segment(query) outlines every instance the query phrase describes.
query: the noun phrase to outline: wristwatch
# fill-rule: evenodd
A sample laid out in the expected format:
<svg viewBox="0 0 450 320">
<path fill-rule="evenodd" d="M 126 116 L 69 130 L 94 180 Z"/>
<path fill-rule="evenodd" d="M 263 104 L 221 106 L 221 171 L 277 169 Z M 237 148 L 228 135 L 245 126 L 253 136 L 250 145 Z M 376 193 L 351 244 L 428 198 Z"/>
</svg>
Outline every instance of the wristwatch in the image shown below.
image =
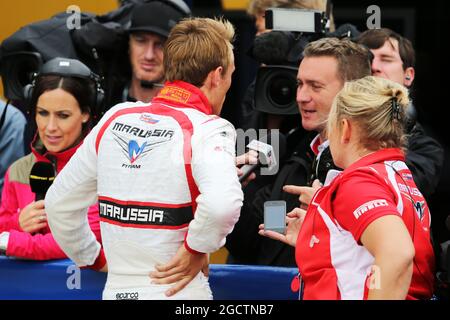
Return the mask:
<svg viewBox="0 0 450 320">
<path fill-rule="evenodd" d="M 0 233 L 0 253 L 1 255 L 5 255 L 8 247 L 9 237 L 9 232 L 4 232 Z"/>
</svg>

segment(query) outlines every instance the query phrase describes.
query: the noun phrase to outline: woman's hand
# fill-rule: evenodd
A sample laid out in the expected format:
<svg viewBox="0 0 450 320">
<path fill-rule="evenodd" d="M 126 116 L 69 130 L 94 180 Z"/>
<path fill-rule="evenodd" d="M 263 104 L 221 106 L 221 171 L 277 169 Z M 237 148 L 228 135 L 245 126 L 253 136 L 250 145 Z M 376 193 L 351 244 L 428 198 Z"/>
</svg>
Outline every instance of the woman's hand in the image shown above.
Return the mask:
<svg viewBox="0 0 450 320">
<path fill-rule="evenodd" d="M 283 187 L 283 191 L 294 195 L 298 195 L 299 196 L 300 208 L 304 209 L 306 210 L 311 202 L 312 198 L 317 190 L 321 188 L 323 186 L 322 185 L 318 179 L 317 179 L 313 181 L 312 187 L 302 186 L 286 185 Z"/>
<path fill-rule="evenodd" d="M 44 200 L 40 200 L 35 202 L 34 201 L 21 210 L 19 217 L 19 224 L 21 229 L 25 232 L 29 233 L 33 233 L 47 226 L 47 219 L 46 214 L 44 208 Z"/>
<path fill-rule="evenodd" d="M 304 220 L 306 213 L 304 209 L 296 208 L 287 214 L 287 223 L 286 234 L 281 234 L 277 232 L 273 231 L 264 231 L 264 224 L 259 225 L 259 234 L 282 242 L 295 247 L 299 232 Z"/>
</svg>

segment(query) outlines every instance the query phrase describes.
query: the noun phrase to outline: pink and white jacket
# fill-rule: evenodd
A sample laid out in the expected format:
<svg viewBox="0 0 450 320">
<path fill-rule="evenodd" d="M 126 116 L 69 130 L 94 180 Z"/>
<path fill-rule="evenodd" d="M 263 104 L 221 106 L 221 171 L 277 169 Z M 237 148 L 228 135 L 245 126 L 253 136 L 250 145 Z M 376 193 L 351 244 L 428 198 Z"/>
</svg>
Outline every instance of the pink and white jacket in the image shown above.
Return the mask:
<svg viewBox="0 0 450 320">
<path fill-rule="evenodd" d="M 31 190 L 29 182 L 29 176 L 34 163 L 38 161 L 51 162 L 55 165 L 57 173 L 61 171 L 81 144 L 81 143 L 63 152 L 57 153 L 53 153 L 46 151 L 39 139 L 33 142 L 32 148 L 32 152 L 16 161 L 9 167 L 5 176 L 4 187 L 2 193 L 0 211 L 0 232 L 8 231 L 10 234 L 6 254 L 9 256 L 37 260 L 61 259 L 67 257 L 56 242 L 53 237 L 48 226 L 33 234 L 23 231 L 19 224 L 19 216 L 22 209 L 35 200 L 35 195 Z M 90 206 L 88 216 L 89 224 L 97 239 L 100 241 L 100 230 L 98 208 L 98 204 Z"/>
</svg>

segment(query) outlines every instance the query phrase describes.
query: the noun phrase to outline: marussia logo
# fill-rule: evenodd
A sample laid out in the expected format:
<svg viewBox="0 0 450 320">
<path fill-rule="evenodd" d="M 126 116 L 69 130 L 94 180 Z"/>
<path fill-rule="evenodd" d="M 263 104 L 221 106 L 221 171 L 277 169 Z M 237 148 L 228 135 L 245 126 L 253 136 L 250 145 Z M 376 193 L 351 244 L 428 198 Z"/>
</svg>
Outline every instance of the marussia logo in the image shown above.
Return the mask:
<svg viewBox="0 0 450 320">
<path fill-rule="evenodd" d="M 416 213 L 421 221 L 422 221 L 425 213 L 425 201 L 416 201 L 414 205 L 414 206 Z"/>
<path fill-rule="evenodd" d="M 139 157 L 144 151 L 147 145 L 147 142 L 144 142 L 141 147 L 136 141 L 132 140 L 130 140 L 128 144 L 128 156 L 131 164 L 133 164 Z"/>
<path fill-rule="evenodd" d="M 170 141 L 171 138 L 160 141 L 150 143 L 148 140 L 143 142 L 140 146 L 136 140 L 129 140 L 123 137 L 118 134 L 113 132 L 115 136 L 115 140 L 121 148 L 124 154 L 129 160 L 130 164 L 134 164 L 138 159 L 142 158 L 157 146 L 163 143 Z"/>
</svg>

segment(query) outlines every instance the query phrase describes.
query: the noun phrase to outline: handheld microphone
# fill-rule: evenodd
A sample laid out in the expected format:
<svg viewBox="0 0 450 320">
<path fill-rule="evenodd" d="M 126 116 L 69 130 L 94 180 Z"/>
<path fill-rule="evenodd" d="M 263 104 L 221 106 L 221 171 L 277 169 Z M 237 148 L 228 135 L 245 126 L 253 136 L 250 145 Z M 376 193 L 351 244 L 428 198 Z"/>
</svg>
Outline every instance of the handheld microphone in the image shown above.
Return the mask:
<svg viewBox="0 0 450 320">
<path fill-rule="evenodd" d="M 47 162 L 36 162 L 33 166 L 31 170 L 29 178 L 31 190 L 35 193 L 35 200 L 38 201 L 44 199 L 47 191 L 53 182 L 55 178 L 55 172 L 52 164 Z"/>
<path fill-rule="evenodd" d="M 149 89 L 153 89 L 155 87 L 163 87 L 163 84 L 151 81 L 143 80 L 141 80 L 140 83 L 141 87 L 144 88 Z"/>
<path fill-rule="evenodd" d="M 247 146 L 248 149 L 258 152 L 258 162 L 255 164 L 241 166 L 241 170 L 243 171 L 243 175 L 239 177 L 239 181 L 242 182 L 246 180 L 250 174 L 254 172 L 259 168 L 266 168 L 266 175 L 275 174 L 278 168 L 278 164 L 280 160 L 284 155 L 286 150 L 286 139 L 284 135 L 278 132 L 278 133 L 271 132 L 270 134 L 261 140 L 267 140 L 268 144 L 257 140 L 252 140 Z M 276 146 L 274 150 L 274 146 Z"/>
</svg>

